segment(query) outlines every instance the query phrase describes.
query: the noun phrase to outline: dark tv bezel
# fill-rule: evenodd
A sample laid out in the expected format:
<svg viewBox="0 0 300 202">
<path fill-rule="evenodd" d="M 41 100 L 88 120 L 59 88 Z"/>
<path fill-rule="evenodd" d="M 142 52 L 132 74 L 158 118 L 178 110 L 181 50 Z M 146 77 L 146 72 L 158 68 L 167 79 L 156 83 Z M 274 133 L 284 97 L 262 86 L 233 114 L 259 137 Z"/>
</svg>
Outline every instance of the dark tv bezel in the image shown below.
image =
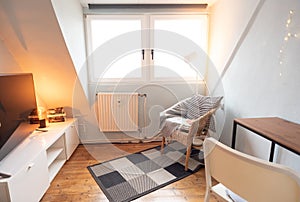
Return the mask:
<svg viewBox="0 0 300 202">
<path fill-rule="evenodd" d="M 25 119 L 16 120 L 15 126 L 16 124 L 16 126 L 6 139 L 0 149 L 0 162 L 11 152 L 20 144 L 37 128 L 38 128 L 38 124 L 30 124 L 25 114 L 24 116 L 20 117 Z M 32 101 L 34 106 L 31 106 L 37 108 L 37 104 L 36 97 L 34 81 L 32 73 L 14 73 L 8 74 L 4 73 L 6 74 L 0 74 L 0 77 L 8 77 L 6 78 L 12 77 L 16 77 L 20 76 L 26 77 L 30 77 L 32 85 L 30 83 L 30 87 L 33 89 L 29 89 L 30 94 L 32 94 L 33 92 L 34 98 L 30 101 Z M 27 110 L 26 113 L 29 113 L 30 109 Z M 22 98 L 18 100 L 22 101 Z M 0 103 L 1 101 L 1 96 L 0 98 Z M 20 90 L 18 89 L 13 89 L 16 90 Z"/>
</svg>

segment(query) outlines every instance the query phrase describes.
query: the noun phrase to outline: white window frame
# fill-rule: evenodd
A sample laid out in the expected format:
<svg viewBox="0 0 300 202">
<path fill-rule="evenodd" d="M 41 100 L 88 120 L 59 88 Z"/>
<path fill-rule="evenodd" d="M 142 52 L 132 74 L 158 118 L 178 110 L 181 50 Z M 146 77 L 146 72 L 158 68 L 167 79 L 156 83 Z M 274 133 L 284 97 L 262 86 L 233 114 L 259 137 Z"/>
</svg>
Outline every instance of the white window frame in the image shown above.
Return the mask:
<svg viewBox="0 0 300 202">
<path fill-rule="evenodd" d="M 108 14 L 94 15 L 96 14 L 90 15 L 86 15 L 86 39 L 87 53 L 89 56 L 92 52 L 91 32 L 90 34 L 91 26 L 90 19 L 142 19 L 142 24 L 141 29 L 145 29 L 149 27 L 153 27 L 153 23 L 155 19 L 174 19 L 180 17 L 192 18 L 195 16 L 204 15 L 206 18 L 206 28 L 203 32 L 203 35 L 206 36 L 206 43 L 203 43 L 204 47 L 203 50 L 207 52 L 208 48 L 208 17 L 206 13 L 202 14 L 196 13 L 181 13 L 175 14 L 171 13 L 165 14 L 150 13 L 146 14 L 114 14 L 112 15 Z M 183 80 L 172 77 L 155 78 L 154 73 L 153 63 L 150 58 L 150 48 L 145 48 L 145 58 L 142 64 L 141 71 L 141 77 L 137 78 L 127 78 L 121 82 L 137 83 L 162 82 L 166 82 L 164 83 L 170 82 L 174 83 L 179 82 L 179 83 Z M 142 47 L 152 47 L 153 43 L 153 33 L 147 33 L 148 36 L 142 35 Z M 97 83 L 99 78 L 94 78 L 93 73 L 93 65 L 88 63 L 89 83 Z M 109 83 L 113 83 L 120 82 L 120 79 L 101 79 L 101 82 Z M 199 78 L 195 79 L 185 78 L 185 81 L 192 83 L 196 83 L 203 80 L 205 78 Z"/>
<path fill-rule="evenodd" d="M 86 42 L 88 58 L 93 52 L 91 30 L 91 20 L 98 19 L 138 19 L 142 21 L 143 21 L 142 24 L 141 28 L 144 29 L 143 25 L 145 25 L 145 16 L 140 14 L 112 15 L 104 14 L 106 15 L 87 15 L 86 18 L 86 35 L 87 35 L 86 39 L 87 43 Z M 96 83 L 98 82 L 100 78 L 96 78 L 94 72 L 93 68 L 95 67 L 92 60 L 88 59 L 87 61 L 89 77 L 89 82 L 92 83 Z M 132 82 L 145 81 L 146 77 L 145 73 L 142 68 L 141 73 L 141 77 L 135 78 L 128 78 L 124 81 L 128 82 Z M 108 78 L 110 79 L 101 78 L 101 82 L 106 82 L 110 83 L 121 82 L 119 81 L 123 78 Z M 141 45 L 143 46 L 140 48 L 144 47 L 144 42 L 143 38 L 146 38 L 142 34 L 141 39 L 142 37 Z M 141 60 L 142 64 L 143 67 L 145 62 L 145 61 Z"/>
<path fill-rule="evenodd" d="M 148 25 L 152 28 L 154 28 L 155 27 L 154 22 L 155 24 L 155 20 L 166 20 L 171 19 L 169 20 L 180 19 L 194 19 L 199 17 L 203 18 L 201 20 L 203 24 L 206 28 L 201 31 L 201 35 L 205 36 L 201 39 L 201 45 L 197 44 L 197 45 L 201 46 L 202 50 L 206 52 L 207 54 L 208 50 L 208 18 L 207 14 L 189 14 L 183 13 L 181 14 L 159 14 L 151 15 L 149 16 L 150 20 L 149 21 L 150 25 Z M 161 82 L 166 80 L 174 82 L 178 81 L 178 78 L 174 77 L 155 77 L 155 67 L 151 69 L 150 76 L 150 80 L 157 82 Z M 191 83 L 194 82 L 198 82 L 199 80 L 203 80 L 205 75 L 201 75 L 203 76 L 203 78 L 197 77 L 196 79 L 189 77 L 182 78 L 186 81 Z M 154 34 L 150 32 L 150 46 L 153 47 L 154 45 Z M 168 53 L 176 57 L 183 59 L 181 55 L 177 55 L 176 53 Z M 150 61 L 151 68 L 152 67 L 153 67 L 155 59 L 155 55 L 154 57 L 154 61 Z M 162 49 L 162 52 L 169 52 L 167 51 L 163 51 Z"/>
</svg>

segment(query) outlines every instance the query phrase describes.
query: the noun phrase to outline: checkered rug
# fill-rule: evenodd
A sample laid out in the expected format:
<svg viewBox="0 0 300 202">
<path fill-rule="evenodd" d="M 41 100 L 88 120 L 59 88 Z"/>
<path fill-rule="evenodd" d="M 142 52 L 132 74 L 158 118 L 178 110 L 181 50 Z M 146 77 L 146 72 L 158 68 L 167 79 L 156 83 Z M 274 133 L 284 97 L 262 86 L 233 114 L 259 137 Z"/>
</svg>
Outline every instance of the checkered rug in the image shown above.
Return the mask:
<svg viewBox="0 0 300 202">
<path fill-rule="evenodd" d="M 194 150 L 191 155 L 189 162 L 189 171 L 184 170 L 186 147 L 180 143 L 174 142 L 167 145 L 164 149 L 163 155 L 160 151 L 160 146 L 113 160 L 90 166 L 88 168 L 90 172 L 106 196 L 110 201 L 118 202 L 129 201 L 140 197 L 174 182 L 190 175 L 199 170 L 203 164 L 203 153 L 198 150 Z"/>
</svg>

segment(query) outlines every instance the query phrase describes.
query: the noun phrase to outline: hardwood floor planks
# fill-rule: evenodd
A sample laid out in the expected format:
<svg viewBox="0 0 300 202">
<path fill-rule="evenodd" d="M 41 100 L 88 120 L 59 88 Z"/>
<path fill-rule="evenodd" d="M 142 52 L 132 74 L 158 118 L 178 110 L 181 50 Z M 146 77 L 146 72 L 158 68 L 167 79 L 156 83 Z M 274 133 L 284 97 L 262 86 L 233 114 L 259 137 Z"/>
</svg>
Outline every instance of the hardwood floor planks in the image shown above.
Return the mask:
<svg viewBox="0 0 300 202">
<path fill-rule="evenodd" d="M 108 201 L 106 197 L 88 171 L 87 166 L 106 161 L 140 151 L 160 145 L 160 142 L 156 142 L 152 143 L 110 144 L 99 144 L 79 145 L 70 159 L 66 163 L 54 179 L 40 202 L 52 202 L 61 201 L 74 202 L 78 201 L 83 202 L 103 202 Z M 135 200 L 138 202 L 162 202 L 166 201 L 179 202 L 198 202 L 204 200 L 205 190 L 205 173 L 203 168 L 196 173 L 183 179 L 178 181 Z M 214 195 L 212 195 L 211 201 L 224 201 Z"/>
</svg>

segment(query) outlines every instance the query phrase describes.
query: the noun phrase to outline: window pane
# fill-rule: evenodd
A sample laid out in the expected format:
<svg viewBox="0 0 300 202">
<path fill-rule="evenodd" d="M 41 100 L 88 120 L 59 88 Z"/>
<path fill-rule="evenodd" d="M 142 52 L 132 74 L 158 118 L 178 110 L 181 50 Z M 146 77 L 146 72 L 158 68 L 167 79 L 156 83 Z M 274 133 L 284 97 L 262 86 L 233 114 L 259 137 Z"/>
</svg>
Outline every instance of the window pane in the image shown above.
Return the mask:
<svg viewBox="0 0 300 202">
<path fill-rule="evenodd" d="M 207 46 L 207 33 L 206 16 L 202 16 L 173 16 L 173 18 L 169 16 L 158 17 L 153 19 L 154 29 L 159 30 L 164 30 L 173 32 L 187 38 L 191 40 L 206 52 Z M 200 76 L 201 77 L 203 75 L 197 75 L 197 73 L 190 65 L 191 61 L 184 61 L 181 57 L 185 56 L 178 57 L 174 55 L 169 54 L 166 52 L 161 52 L 155 51 L 154 68 L 154 78 L 171 77 L 178 77 L 178 75 L 186 79 L 195 79 Z M 154 47 L 157 47 L 157 41 L 155 41 L 155 34 L 154 36 Z M 160 66 L 167 67 L 165 69 Z M 190 51 L 193 52 L 193 50 Z"/>
<path fill-rule="evenodd" d="M 92 19 L 91 22 L 91 26 L 92 46 L 92 52 L 96 49 L 101 45 L 106 42 L 122 34 L 123 34 L 134 31 L 141 30 L 141 20 L 137 19 Z M 136 39 L 141 43 L 141 38 Z"/>
<path fill-rule="evenodd" d="M 99 18 L 91 19 L 90 24 L 91 44 L 91 48 L 93 52 L 102 45 L 110 40 L 123 34 L 129 33 L 129 32 L 141 30 L 141 19 L 126 19 L 126 17 L 121 17 L 121 16 L 117 19 L 101 19 Z M 97 67 L 97 64 L 94 65 L 94 73 L 97 74 L 92 76 L 95 78 L 118 78 L 116 79 L 125 78 L 134 78 L 141 77 L 142 73 L 141 72 L 142 61 L 140 52 L 136 52 L 134 53 L 127 53 L 122 56 L 116 56 L 120 58 L 118 58 L 108 67 Z M 136 40 L 135 44 L 139 47 L 141 47 L 141 34 L 140 34 L 132 40 Z M 127 46 L 129 45 L 125 39 L 124 44 L 120 44 L 120 46 Z M 115 46 L 106 51 L 114 51 Z M 133 51 L 129 49 L 132 47 L 128 47 L 128 51 Z M 126 37 L 123 38 L 126 39 Z"/>
<path fill-rule="evenodd" d="M 140 64 L 141 59 L 141 55 L 140 51 L 137 52 L 128 54 L 123 57 L 121 57 L 112 64 L 105 72 L 103 76 L 103 78 L 117 78 L 121 79 L 128 78 L 137 78 L 141 77 L 141 62 Z"/>
<path fill-rule="evenodd" d="M 181 77 L 187 79 L 193 79 L 193 80 L 197 79 L 197 72 L 186 62 L 183 59 L 169 53 L 159 51 L 155 51 L 155 77 Z"/>
</svg>

